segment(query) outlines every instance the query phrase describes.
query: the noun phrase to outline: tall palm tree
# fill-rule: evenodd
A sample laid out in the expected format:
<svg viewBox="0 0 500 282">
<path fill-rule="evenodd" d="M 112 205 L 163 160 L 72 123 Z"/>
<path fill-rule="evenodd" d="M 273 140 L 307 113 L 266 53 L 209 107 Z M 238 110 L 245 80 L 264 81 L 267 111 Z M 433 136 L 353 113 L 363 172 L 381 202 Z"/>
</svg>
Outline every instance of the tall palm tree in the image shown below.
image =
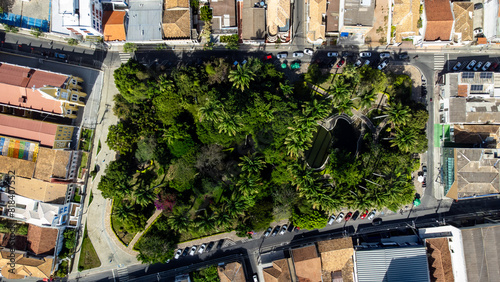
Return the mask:
<svg viewBox="0 0 500 282">
<path fill-rule="evenodd" d="M 360 107 L 363 108 L 369 108 L 373 103 L 374 102 L 377 95 L 375 91 L 372 90 L 363 94 L 362 96 L 359 96 L 360 101 L 359 99 Z"/>
<path fill-rule="evenodd" d="M 280 82 L 280 88 L 285 96 L 288 96 L 293 93 L 294 87 L 292 85 L 291 86 L 287 80 L 284 84 Z"/>
<path fill-rule="evenodd" d="M 310 146 L 312 142 L 314 131 L 306 128 L 300 127 L 294 128 L 289 128 L 289 131 L 284 141 L 284 144 L 288 152 L 291 157 L 297 157 L 302 155 L 304 151 L 306 151 Z"/>
<path fill-rule="evenodd" d="M 247 88 L 249 87 L 250 82 L 254 80 L 255 75 L 251 69 L 246 67 L 245 65 L 242 66 L 238 64 L 237 68 L 235 70 L 231 70 L 228 76 L 229 80 L 229 81 L 233 83 L 233 87 L 240 89 L 242 92 Z"/>
<path fill-rule="evenodd" d="M 123 204 L 118 205 L 113 208 L 113 214 L 118 218 L 121 220 L 125 220 L 129 218 L 134 216 L 132 207 L 129 205 L 125 203 L 121 203 Z"/>
<path fill-rule="evenodd" d="M 331 111 L 331 106 L 329 102 L 325 99 L 321 100 L 314 99 L 311 101 L 306 103 L 301 107 L 303 107 L 302 112 L 305 117 L 309 117 L 313 119 L 314 121 L 326 118 L 330 113 Z"/>
<path fill-rule="evenodd" d="M 354 106 L 353 101 L 349 100 L 345 100 L 335 105 L 335 106 L 340 113 L 345 113 L 351 115 L 352 115 L 352 111 L 351 111 L 353 107 Z"/>
<path fill-rule="evenodd" d="M 133 198 L 134 196 L 134 201 L 138 204 L 142 206 L 146 206 L 152 203 L 158 197 L 149 189 L 142 188 L 138 187 L 132 194 Z"/>
<path fill-rule="evenodd" d="M 389 119 L 389 120 L 394 126 L 397 125 L 406 125 L 406 124 L 411 118 L 411 111 L 409 107 L 408 106 L 404 106 L 400 103 L 394 103 L 396 104 L 391 104 L 385 109 L 384 113 L 388 115 Z"/>
<path fill-rule="evenodd" d="M 241 167 L 242 172 L 247 172 L 249 176 L 250 175 L 259 174 L 261 170 L 265 167 L 266 163 L 263 159 L 263 157 L 261 156 L 256 156 L 255 154 L 251 156 L 244 156 L 240 158 L 241 162 L 237 165 Z"/>
<path fill-rule="evenodd" d="M 200 107 L 200 113 L 201 113 L 200 117 L 201 121 L 205 120 L 213 122 L 219 122 L 222 120 L 222 116 L 223 110 L 222 106 L 219 101 L 214 100 L 210 100 L 202 107 Z"/>
<path fill-rule="evenodd" d="M 341 102 L 350 98 L 351 92 L 346 88 L 344 84 L 337 82 L 334 86 L 332 90 L 329 91 L 329 93 L 332 97 L 333 101 L 337 103 Z"/>
<path fill-rule="evenodd" d="M 199 230 L 202 232 L 212 231 L 215 227 L 216 221 L 215 222 L 215 217 L 213 213 L 209 213 L 206 209 L 203 213 L 198 216 L 196 220 L 196 224 Z"/>
<path fill-rule="evenodd" d="M 230 136 L 234 136 L 237 134 L 238 130 L 240 127 L 239 120 L 239 116 L 235 115 L 234 117 L 230 117 L 228 114 L 224 115 L 221 121 L 217 124 L 217 128 L 219 129 L 219 133 L 222 133 L 227 134 Z"/>
<path fill-rule="evenodd" d="M 259 189 L 261 185 L 260 183 L 261 181 L 260 177 L 250 174 L 240 178 L 236 184 L 237 188 L 238 186 L 238 191 L 245 197 L 250 197 L 258 193 L 259 193 Z"/>
<path fill-rule="evenodd" d="M 188 213 L 186 209 L 176 209 L 167 219 L 167 221 L 173 230 L 175 230 L 179 232 L 184 232 L 188 231 L 191 225 L 191 220 Z"/>
<path fill-rule="evenodd" d="M 405 152 L 409 152 L 417 146 L 418 140 L 417 132 L 412 128 L 408 127 L 403 127 L 402 129 L 396 128 L 396 133 L 394 137 L 395 138 L 390 141 L 392 143 L 391 147 L 397 146 L 401 151 Z"/>
</svg>

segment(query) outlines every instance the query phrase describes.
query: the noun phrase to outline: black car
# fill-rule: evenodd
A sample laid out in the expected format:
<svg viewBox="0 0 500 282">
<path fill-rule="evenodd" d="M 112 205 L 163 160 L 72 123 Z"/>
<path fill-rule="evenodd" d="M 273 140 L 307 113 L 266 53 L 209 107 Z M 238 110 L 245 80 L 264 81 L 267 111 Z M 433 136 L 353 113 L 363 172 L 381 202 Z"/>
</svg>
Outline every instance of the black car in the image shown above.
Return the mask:
<svg viewBox="0 0 500 282">
<path fill-rule="evenodd" d="M 273 231 L 271 236 L 273 236 L 273 237 L 277 235 L 280 230 L 281 227 L 279 225 L 275 227 L 274 231 Z"/>
<path fill-rule="evenodd" d="M 405 53 L 404 54 L 400 54 L 399 57 L 400 60 L 405 60 L 409 59 L 409 55 Z"/>
<path fill-rule="evenodd" d="M 483 8 L 483 4 L 481 3 L 475 3 L 474 6 L 474 10 L 482 9 Z"/>
<path fill-rule="evenodd" d="M 359 214 L 360 214 L 359 211 L 357 211 L 352 215 L 351 220 L 354 221 L 358 218 Z"/>
<path fill-rule="evenodd" d="M 189 252 L 190 248 L 190 247 L 186 247 L 183 252 L 182 254 L 183 258 L 185 255 L 186 257 Z"/>
<path fill-rule="evenodd" d="M 209 243 L 206 249 L 206 253 L 207 252 L 211 251 L 213 247 L 215 244 L 213 241 Z"/>
<path fill-rule="evenodd" d="M 267 237 L 271 234 L 272 230 L 272 227 L 269 227 L 266 231 L 263 236 L 266 237 Z"/>
<path fill-rule="evenodd" d="M 219 240 L 219 241 L 216 248 L 219 249 L 222 247 L 225 240 L 223 239 Z"/>
<path fill-rule="evenodd" d="M 380 218 L 375 218 L 374 220 L 373 218 L 372 225 L 380 225 L 382 223 L 382 219 Z"/>
<path fill-rule="evenodd" d="M 334 67 L 335 65 L 336 60 L 333 60 L 328 63 L 328 68 L 330 68 L 330 69 Z"/>
</svg>

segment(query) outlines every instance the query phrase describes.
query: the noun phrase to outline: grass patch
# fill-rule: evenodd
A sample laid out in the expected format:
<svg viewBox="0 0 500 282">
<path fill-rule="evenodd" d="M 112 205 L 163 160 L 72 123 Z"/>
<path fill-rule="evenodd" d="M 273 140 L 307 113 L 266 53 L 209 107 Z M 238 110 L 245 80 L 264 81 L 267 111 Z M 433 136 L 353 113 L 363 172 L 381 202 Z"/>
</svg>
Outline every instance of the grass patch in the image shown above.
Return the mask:
<svg viewBox="0 0 500 282">
<path fill-rule="evenodd" d="M 84 168 L 85 170 L 88 160 L 88 154 L 87 152 L 83 152 L 82 154 L 81 161 L 80 165 L 78 178 L 82 178 L 82 174 Z"/>
<path fill-rule="evenodd" d="M 93 129 L 83 129 L 83 131 L 81 132 L 79 149 L 88 152 L 90 151 L 91 144 L 92 138 L 94 131 Z"/>
<path fill-rule="evenodd" d="M 90 194 L 89 205 L 90 205 L 93 199 L 93 194 L 91 190 Z"/>
<path fill-rule="evenodd" d="M 101 149 L 101 142 L 99 139 L 98 144 L 97 151 L 96 155 L 98 155 Z"/>
<path fill-rule="evenodd" d="M 124 222 L 120 219 L 112 212 L 111 215 L 111 225 L 113 230 L 119 239 L 124 245 L 128 246 L 128 245 L 133 239 L 137 233 L 129 233 L 126 228 Z M 114 210 L 114 206 L 113 204 L 113 208 Z"/>
<path fill-rule="evenodd" d="M 94 268 L 98 267 L 102 264 L 101 263 L 90 239 L 88 236 L 88 234 L 86 226 L 85 225 L 85 229 L 84 236 L 81 248 L 80 259 L 78 265 L 78 270 L 80 271 Z"/>
<path fill-rule="evenodd" d="M 217 282 L 221 281 L 218 275 L 217 266 L 213 265 L 208 267 L 192 272 L 193 282 Z"/>
<path fill-rule="evenodd" d="M 73 199 L 73 203 L 74 202 L 80 203 L 81 199 L 81 196 L 79 194 L 80 187 L 76 187 L 76 189 L 74 193 Z"/>
<path fill-rule="evenodd" d="M 68 273 L 68 262 L 67 260 L 63 260 L 59 266 L 59 267 L 56 273 L 56 276 L 62 278 L 66 277 Z"/>
</svg>

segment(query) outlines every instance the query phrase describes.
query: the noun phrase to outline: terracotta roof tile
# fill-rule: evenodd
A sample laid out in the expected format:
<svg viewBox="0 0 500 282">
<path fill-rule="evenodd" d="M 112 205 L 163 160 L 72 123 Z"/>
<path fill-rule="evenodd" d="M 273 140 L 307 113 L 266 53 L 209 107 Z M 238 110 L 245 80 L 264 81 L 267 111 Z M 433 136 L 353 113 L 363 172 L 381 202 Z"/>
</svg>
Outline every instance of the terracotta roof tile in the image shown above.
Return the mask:
<svg viewBox="0 0 500 282">
<path fill-rule="evenodd" d="M 239 262 L 232 262 L 234 263 L 225 264 L 227 265 L 217 267 L 218 271 L 219 279 L 220 277 L 221 282 L 244 282 L 246 281 L 243 267 L 242 266 Z"/>
<path fill-rule="evenodd" d="M 70 160 L 72 153 L 71 151 L 55 150 L 44 148 L 39 149 L 38 157 L 35 169 L 35 178 L 40 179 L 45 181 L 49 181 L 53 178 L 57 178 L 66 179 L 68 170 L 70 166 Z"/>
<path fill-rule="evenodd" d="M 295 272 L 299 281 L 317 282 L 321 281 L 321 260 L 317 253 L 316 246 L 312 245 L 313 246 L 309 246 L 292 250 L 292 254 L 295 268 Z"/>
<path fill-rule="evenodd" d="M 427 251 L 430 255 L 428 258 L 429 266 L 430 273 L 432 277 L 431 280 L 438 282 L 453 282 L 454 280 L 453 270 L 451 260 L 451 254 L 449 249 L 448 242 L 447 238 L 435 238 L 431 239 L 426 239 Z"/>
<path fill-rule="evenodd" d="M 28 240 L 28 249 L 34 253 L 38 255 L 54 255 L 54 251 L 56 243 L 58 236 L 58 229 L 48 228 L 39 227 L 31 224 L 29 224 L 27 240 Z"/>
<path fill-rule="evenodd" d="M 11 262 L 9 256 L 10 252 L 6 251 L 2 251 L 0 261 L 1 274 L 8 279 L 21 279 L 27 276 L 42 278 L 49 278 L 52 271 L 53 259 L 47 258 L 38 259 L 36 258 L 28 258 L 20 253 L 16 253 L 15 262 L 16 266 L 14 270 L 15 274 L 13 274 L 8 270 L 12 269 L 6 265 Z"/>
<path fill-rule="evenodd" d="M 264 278 L 265 282 L 286 282 L 291 281 L 291 277 L 287 259 L 280 259 L 282 260 L 273 261 L 273 265 L 274 266 L 263 269 Z"/>
<path fill-rule="evenodd" d="M 457 96 L 462 97 L 467 97 L 468 95 L 468 85 L 464 84 L 460 85 L 458 85 L 458 91 Z"/>
<path fill-rule="evenodd" d="M 0 114 L 0 134 L 6 135 L 18 138 L 40 142 L 41 145 L 49 147 L 53 147 L 55 139 L 58 126 L 59 125 L 51 123 L 30 119 L 24 118 L 8 115 Z"/>
<path fill-rule="evenodd" d="M 13 158 L 6 156 L 0 156 L 0 173 L 7 173 L 10 171 L 14 171 L 16 172 L 16 176 L 29 178 L 33 177 L 36 163 L 32 161 Z"/>
<path fill-rule="evenodd" d="M 18 195 L 48 203 L 59 204 L 64 204 L 66 198 L 66 194 L 68 189 L 68 184 L 53 183 L 44 181 L 37 179 L 29 179 L 18 177 L 16 180 L 16 192 Z"/>
<path fill-rule="evenodd" d="M 27 236 L 21 235 L 16 235 L 15 238 L 15 249 L 18 251 L 25 251 L 27 247 Z M 10 248 L 10 242 L 9 242 L 11 235 L 10 233 L 0 233 L 0 246 L 4 248 Z"/>
<path fill-rule="evenodd" d="M 221 21 L 223 22 L 224 15 L 229 15 L 229 26 L 234 27 L 237 25 L 236 22 L 236 1 L 234 0 L 219 0 L 217 1 L 210 1 L 210 8 L 212 8 L 212 12 L 214 17 L 222 17 Z M 212 20 L 213 28 L 217 28 L 219 27 L 214 25 L 214 20 Z"/>
<path fill-rule="evenodd" d="M 190 13 L 189 9 L 183 9 L 179 10 L 164 10 L 162 24 L 164 36 L 166 38 L 178 39 L 179 38 L 190 38 L 190 28 L 191 30 L 190 21 Z"/>
<path fill-rule="evenodd" d="M 427 19 L 427 25 L 425 33 L 425 40 L 428 41 L 438 41 L 436 40 L 446 41 L 450 40 L 452 27 L 454 21 L 449 0 L 425 0 L 425 11 Z"/>
<path fill-rule="evenodd" d="M 464 41 L 473 41 L 473 24 L 472 20 L 473 6 L 474 4 L 471 2 L 453 2 L 453 11 L 455 18 L 455 33 L 461 33 L 462 39 Z"/>
<path fill-rule="evenodd" d="M 126 11 L 104 11 L 103 21 L 104 33 L 104 40 L 108 41 L 112 41 L 116 40 L 121 41 L 126 41 L 126 33 L 124 24 L 124 20 L 126 15 Z"/>
</svg>

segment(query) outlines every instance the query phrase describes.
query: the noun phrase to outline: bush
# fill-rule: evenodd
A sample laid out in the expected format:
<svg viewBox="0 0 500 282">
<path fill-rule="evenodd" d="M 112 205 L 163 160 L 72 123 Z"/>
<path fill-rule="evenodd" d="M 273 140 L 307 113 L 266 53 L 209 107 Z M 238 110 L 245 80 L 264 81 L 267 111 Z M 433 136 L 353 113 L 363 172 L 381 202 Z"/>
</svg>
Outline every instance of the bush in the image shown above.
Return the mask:
<svg viewBox="0 0 500 282">
<path fill-rule="evenodd" d="M 325 213 L 315 210 L 311 210 L 308 214 L 303 213 L 298 210 L 294 210 L 292 214 L 291 220 L 294 225 L 302 229 L 311 230 L 324 228 L 327 224 L 328 218 Z"/>
<path fill-rule="evenodd" d="M 206 6 L 201 7 L 200 12 L 201 13 L 200 16 L 201 20 L 207 22 L 211 21 L 212 17 L 213 17 L 211 8 L 209 6 L 205 5 Z"/>
<path fill-rule="evenodd" d="M 38 38 L 43 35 L 43 33 L 40 29 L 36 28 L 32 28 L 31 32 L 30 33 L 37 38 Z"/>
<path fill-rule="evenodd" d="M 422 28 L 422 20 L 420 17 L 417 23 L 417 28 Z"/>
<path fill-rule="evenodd" d="M 17 33 L 19 31 L 19 27 L 18 29 L 17 27 L 5 24 L 3 24 L 4 28 L 7 32 Z"/>
<path fill-rule="evenodd" d="M 220 36 L 220 42 L 223 43 L 227 43 L 226 48 L 232 50 L 237 50 L 239 47 L 239 38 L 237 34 L 232 34 L 234 35 L 224 36 Z"/>
<path fill-rule="evenodd" d="M 125 43 L 123 47 L 123 51 L 127 53 L 134 53 L 138 49 L 136 44 L 130 43 Z"/>
<path fill-rule="evenodd" d="M 67 276 L 68 272 L 68 263 L 65 259 L 64 261 L 62 261 L 55 275 L 58 277 L 63 278 Z"/>
<path fill-rule="evenodd" d="M 71 38 L 67 38 L 66 40 L 68 44 L 68 45 L 73 46 L 78 45 L 79 41 L 77 39 Z"/>
</svg>

